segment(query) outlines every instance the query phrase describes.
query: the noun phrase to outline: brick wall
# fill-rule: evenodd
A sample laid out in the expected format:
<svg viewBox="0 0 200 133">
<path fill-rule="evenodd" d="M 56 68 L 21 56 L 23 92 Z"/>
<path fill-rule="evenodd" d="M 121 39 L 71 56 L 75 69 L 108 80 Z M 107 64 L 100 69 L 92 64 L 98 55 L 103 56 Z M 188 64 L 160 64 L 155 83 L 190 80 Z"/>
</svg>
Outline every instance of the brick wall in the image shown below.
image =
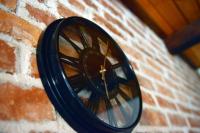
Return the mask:
<svg viewBox="0 0 200 133">
<path fill-rule="evenodd" d="M 164 132 L 175 133 L 200 132 L 200 79 L 197 75 L 180 57 L 170 55 L 167 50 L 162 40 L 158 37 L 134 15 L 129 12 L 121 3 L 115 0 L 108 1 L 106 0 L 56 0 L 0 0 L 0 132 L 17 133 L 33 133 L 37 132 L 41 133 L 58 132 L 74 132 L 60 117 L 53 108 L 45 93 L 39 78 L 36 61 L 36 49 L 38 39 L 41 33 L 49 23 L 58 18 L 76 15 L 88 18 L 104 28 L 118 43 L 128 57 L 137 74 L 141 87 L 144 104 L 143 112 L 141 120 L 139 124 L 134 131 L 139 132 Z"/>
</svg>

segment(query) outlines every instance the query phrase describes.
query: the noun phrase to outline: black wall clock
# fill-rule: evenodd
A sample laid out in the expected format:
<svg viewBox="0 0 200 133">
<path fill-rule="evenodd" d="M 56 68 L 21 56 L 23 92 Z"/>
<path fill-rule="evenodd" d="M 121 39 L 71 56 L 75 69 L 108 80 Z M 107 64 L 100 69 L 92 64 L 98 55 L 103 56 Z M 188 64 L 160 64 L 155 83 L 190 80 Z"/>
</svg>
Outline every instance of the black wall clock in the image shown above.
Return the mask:
<svg viewBox="0 0 200 133">
<path fill-rule="evenodd" d="M 78 132 L 83 133 L 130 133 L 138 122 L 141 115 L 142 107 L 142 102 L 140 88 L 135 74 L 124 53 L 112 38 L 101 28 L 89 20 L 79 17 L 72 17 L 65 19 L 60 19 L 55 21 L 48 26 L 45 32 L 41 36 L 39 45 L 37 49 L 37 59 L 40 76 L 45 89 L 49 98 L 59 113 L 72 128 Z"/>
</svg>

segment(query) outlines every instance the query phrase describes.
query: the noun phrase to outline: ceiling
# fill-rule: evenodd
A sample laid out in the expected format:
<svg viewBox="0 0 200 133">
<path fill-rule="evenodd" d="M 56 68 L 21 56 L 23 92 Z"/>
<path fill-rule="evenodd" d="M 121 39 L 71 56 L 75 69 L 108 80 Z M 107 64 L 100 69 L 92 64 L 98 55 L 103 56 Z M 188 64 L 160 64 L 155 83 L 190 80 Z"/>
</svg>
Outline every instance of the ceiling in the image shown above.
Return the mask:
<svg viewBox="0 0 200 133">
<path fill-rule="evenodd" d="M 195 68 L 200 68 L 200 0 L 121 0 L 127 7 L 150 27 L 166 42 L 166 45 L 171 53 L 174 54 L 179 54 L 185 59 L 186 59 L 191 66 Z"/>
</svg>

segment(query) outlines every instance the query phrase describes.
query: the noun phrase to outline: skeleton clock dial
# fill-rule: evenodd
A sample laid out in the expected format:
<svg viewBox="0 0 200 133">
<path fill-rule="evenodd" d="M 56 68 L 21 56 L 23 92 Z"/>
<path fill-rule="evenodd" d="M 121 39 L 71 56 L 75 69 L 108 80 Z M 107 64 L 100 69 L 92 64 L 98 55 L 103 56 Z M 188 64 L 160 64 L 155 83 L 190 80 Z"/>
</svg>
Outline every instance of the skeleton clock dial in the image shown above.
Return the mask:
<svg viewBox="0 0 200 133">
<path fill-rule="evenodd" d="M 37 53 L 39 69 L 42 81 L 48 96 L 57 110 L 66 121 L 78 132 L 84 132 L 127 133 L 131 132 L 139 120 L 141 114 L 142 106 L 141 94 L 137 79 L 133 70 L 123 52 L 113 39 L 101 28 L 92 22 L 86 19 L 78 17 L 70 17 L 70 18 L 58 20 L 49 25 L 41 38 L 40 45 L 38 48 Z"/>
</svg>

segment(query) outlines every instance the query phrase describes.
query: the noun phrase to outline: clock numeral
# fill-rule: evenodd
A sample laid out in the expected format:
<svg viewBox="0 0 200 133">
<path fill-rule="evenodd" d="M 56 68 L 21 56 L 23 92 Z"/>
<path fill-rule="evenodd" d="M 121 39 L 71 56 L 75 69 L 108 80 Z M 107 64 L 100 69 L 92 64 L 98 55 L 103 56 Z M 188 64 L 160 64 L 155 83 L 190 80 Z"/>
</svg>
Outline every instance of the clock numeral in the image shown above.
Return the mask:
<svg viewBox="0 0 200 133">
<path fill-rule="evenodd" d="M 98 95 L 93 92 L 90 97 L 88 103 L 87 107 L 94 113 L 97 114 L 99 107 L 100 99 L 99 95 Z"/>
<path fill-rule="evenodd" d="M 60 34 L 66 41 L 70 43 L 73 48 L 75 49 L 78 54 L 80 54 L 82 52 L 81 48 L 77 46 L 74 42 L 69 39 L 69 37 L 67 37 L 62 31 Z"/>
<path fill-rule="evenodd" d="M 79 59 L 65 55 L 61 53 L 59 53 L 60 59 L 61 61 L 67 64 L 79 69 L 80 68 L 79 65 Z"/>
<path fill-rule="evenodd" d="M 105 102 L 107 111 L 107 115 L 109 123 L 110 124 L 113 126 L 117 127 L 117 122 L 115 118 L 114 113 L 112 106 L 112 105 L 109 100 L 110 99 L 106 99 Z"/>
</svg>

